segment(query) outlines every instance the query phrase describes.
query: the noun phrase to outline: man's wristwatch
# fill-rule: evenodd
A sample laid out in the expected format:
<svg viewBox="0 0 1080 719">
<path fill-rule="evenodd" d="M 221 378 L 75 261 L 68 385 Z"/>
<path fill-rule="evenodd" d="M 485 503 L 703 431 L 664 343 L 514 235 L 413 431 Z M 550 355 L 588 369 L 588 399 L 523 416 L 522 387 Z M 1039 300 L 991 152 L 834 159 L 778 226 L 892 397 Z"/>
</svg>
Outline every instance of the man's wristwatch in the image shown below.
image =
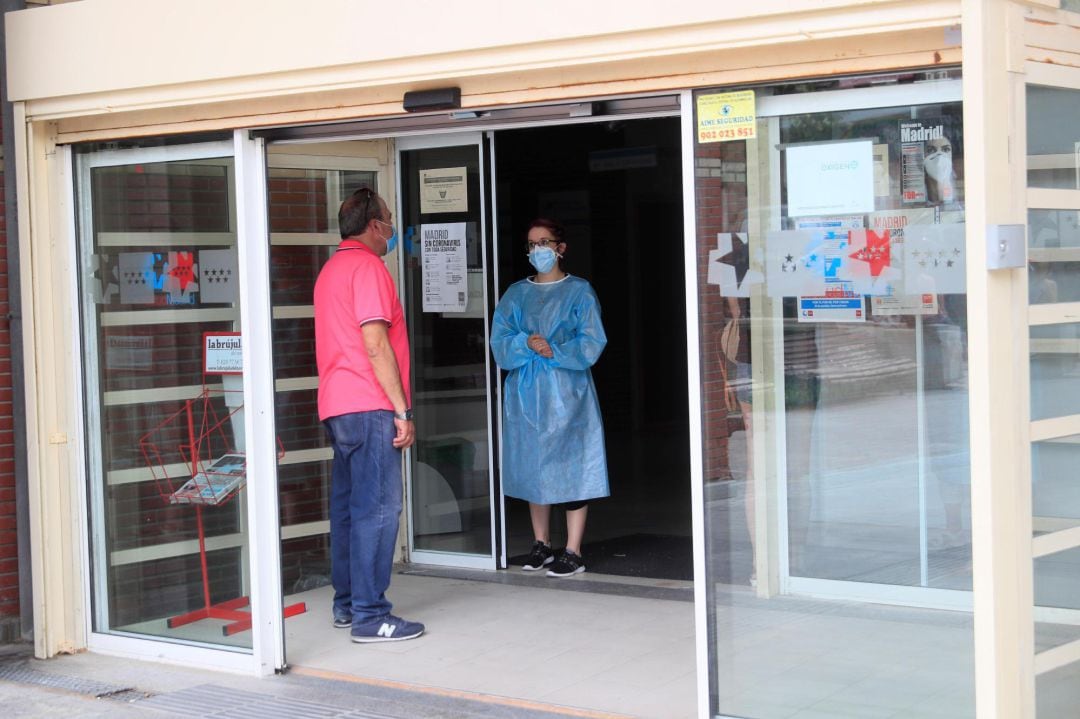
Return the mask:
<svg viewBox="0 0 1080 719">
<path fill-rule="evenodd" d="M 414 419 L 414 411 L 410 408 L 400 413 L 394 412 L 394 418 L 399 420 L 403 420 L 410 421 Z"/>
</svg>

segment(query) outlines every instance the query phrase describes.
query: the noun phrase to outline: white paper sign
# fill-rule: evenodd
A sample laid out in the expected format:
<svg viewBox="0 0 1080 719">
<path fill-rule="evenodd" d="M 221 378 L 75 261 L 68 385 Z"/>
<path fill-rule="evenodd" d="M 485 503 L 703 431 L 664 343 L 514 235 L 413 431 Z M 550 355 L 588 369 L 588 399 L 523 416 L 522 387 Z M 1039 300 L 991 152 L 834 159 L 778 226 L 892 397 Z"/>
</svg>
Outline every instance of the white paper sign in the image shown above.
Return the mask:
<svg viewBox="0 0 1080 719">
<path fill-rule="evenodd" d="M 111 370 L 148 370 L 153 368 L 153 338 L 145 335 L 132 336 L 108 335 L 105 340 L 106 367 Z"/>
<path fill-rule="evenodd" d="M 468 295 L 466 222 L 450 223 L 424 224 L 420 226 L 419 242 L 421 250 L 423 305 L 423 312 L 463 312 L 467 309 Z"/>
<path fill-rule="evenodd" d="M 464 166 L 453 168 L 419 170 L 421 214 L 459 212 L 468 212 L 467 183 L 467 170 Z"/>
<path fill-rule="evenodd" d="M 862 295 L 855 297 L 798 297 L 798 322 L 805 323 L 841 322 L 849 323 L 854 322 L 865 322 L 865 299 Z"/>
<path fill-rule="evenodd" d="M 788 217 L 812 215 L 870 212 L 874 210 L 874 171 L 873 142 L 863 141 L 793 146 L 786 149 Z"/>
<path fill-rule="evenodd" d="M 937 295 L 929 293 L 918 295 L 894 295 L 876 296 L 871 298 L 874 316 L 917 315 L 936 315 L 938 311 Z"/>
<path fill-rule="evenodd" d="M 241 374 L 243 370 L 242 340 L 239 333 L 205 333 L 204 338 L 204 372 L 208 374 Z"/>
</svg>

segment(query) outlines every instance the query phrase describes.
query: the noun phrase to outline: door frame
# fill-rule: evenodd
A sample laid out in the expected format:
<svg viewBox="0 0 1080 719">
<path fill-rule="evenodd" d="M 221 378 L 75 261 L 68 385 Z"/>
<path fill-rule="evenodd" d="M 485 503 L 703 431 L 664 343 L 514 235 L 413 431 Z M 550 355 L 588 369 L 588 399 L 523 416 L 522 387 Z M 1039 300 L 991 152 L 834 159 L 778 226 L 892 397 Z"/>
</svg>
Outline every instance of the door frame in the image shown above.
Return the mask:
<svg viewBox="0 0 1080 719">
<path fill-rule="evenodd" d="M 263 385 L 273 381 L 268 356 L 255 350 L 260 341 L 269 341 L 269 297 L 268 248 L 264 246 L 266 214 L 264 150 L 262 140 L 252 140 L 246 131 L 236 130 L 230 140 L 174 146 L 104 151 L 76 164 L 72 146 L 59 146 L 61 179 L 71 211 L 67 232 L 71 267 L 80 267 L 76 217 L 89 228 L 90 209 L 76 191 L 76 178 L 85 188 L 91 167 L 200 159 L 233 158 L 235 177 L 231 188 L 234 230 L 236 234 L 242 302 L 239 309 L 240 325 L 245 328 L 243 348 L 246 376 L 244 384 L 245 403 L 252 411 L 244 412 L 245 434 L 252 440 L 248 454 L 248 488 L 268 486 L 276 491 L 248 491 L 244 515 L 249 539 L 244 561 L 252 615 L 252 649 L 144 635 L 94 630 L 95 591 L 105 590 L 103 558 L 91 544 L 91 531 L 100 540 L 100 489 L 90 474 L 101 475 L 101 467 L 89 451 L 92 432 L 100 425 L 87 419 L 86 389 L 92 381 L 81 361 L 74 368 L 77 409 L 75 413 L 77 453 L 89 461 L 75 463 L 80 505 L 87 510 L 76 522 L 76 546 L 84 567 L 82 615 L 88 650 L 112 655 L 177 662 L 251 674 L 269 674 L 284 668 L 284 653 L 276 488 L 276 455 L 273 426 L 273 394 L 266 395 Z M 84 333 L 81 301 L 73 303 L 71 328 L 74 346 L 81 347 Z"/>
<path fill-rule="evenodd" d="M 504 524 L 499 521 L 501 514 L 501 486 L 496 493 L 497 454 L 494 447 L 496 439 L 492 419 L 496 399 L 492 390 L 492 360 L 490 352 L 485 352 L 486 403 L 486 422 L 488 457 L 488 477 L 490 553 L 486 555 L 416 549 L 414 536 L 412 448 L 408 449 L 405 459 L 407 555 L 410 561 L 435 566 L 493 570 L 498 568 L 500 552 L 504 552 L 505 540 Z M 484 133 L 476 131 L 463 133 L 445 133 L 434 135 L 416 135 L 398 138 L 394 143 L 396 204 L 395 214 L 400 224 L 403 217 L 404 197 L 401 156 L 403 152 L 435 148 L 476 146 L 477 150 L 480 181 L 480 200 L 481 206 L 479 232 L 484 279 L 483 321 L 485 347 L 489 345 L 492 301 L 488 289 L 487 277 L 491 267 L 491 258 L 488 252 L 490 207 L 487 199 L 494 192 L 489 188 L 485 164 Z M 408 301 L 404 293 L 405 253 L 401 251 L 398 256 L 399 297 L 403 305 Z"/>
</svg>

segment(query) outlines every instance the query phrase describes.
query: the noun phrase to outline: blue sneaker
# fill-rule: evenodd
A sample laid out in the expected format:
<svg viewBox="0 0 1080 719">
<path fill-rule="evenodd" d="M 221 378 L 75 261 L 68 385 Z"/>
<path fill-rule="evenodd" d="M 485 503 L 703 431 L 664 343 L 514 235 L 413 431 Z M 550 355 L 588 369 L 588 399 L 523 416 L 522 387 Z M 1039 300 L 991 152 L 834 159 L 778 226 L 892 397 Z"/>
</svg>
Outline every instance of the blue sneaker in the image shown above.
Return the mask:
<svg viewBox="0 0 1080 719">
<path fill-rule="evenodd" d="M 335 611 L 333 618 L 333 626 L 336 628 L 351 628 L 352 624 L 352 619 L 351 614 L 340 614 Z"/>
<path fill-rule="evenodd" d="M 357 643 L 370 643 L 400 641 L 416 638 L 423 634 L 425 627 L 422 623 L 408 621 L 390 614 L 382 618 L 366 624 L 352 627 L 351 640 Z"/>
</svg>

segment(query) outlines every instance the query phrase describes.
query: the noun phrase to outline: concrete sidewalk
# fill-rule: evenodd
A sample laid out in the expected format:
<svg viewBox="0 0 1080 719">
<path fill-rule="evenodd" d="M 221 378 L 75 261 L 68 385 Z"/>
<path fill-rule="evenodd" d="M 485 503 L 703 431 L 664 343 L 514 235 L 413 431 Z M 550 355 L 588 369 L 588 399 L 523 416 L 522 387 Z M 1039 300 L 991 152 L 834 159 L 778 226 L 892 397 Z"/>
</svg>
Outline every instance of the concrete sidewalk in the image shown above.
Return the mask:
<svg viewBox="0 0 1080 719">
<path fill-rule="evenodd" d="M 261 679 L 85 653 L 42 661 L 33 659 L 29 645 L 0 645 L 0 702 L 6 717 L 214 717 L 227 718 L 318 717 L 322 719 L 412 719 L 416 717 L 458 719 L 505 717 L 534 717 L 544 719 L 559 717 L 614 717 L 621 716 L 497 696 L 419 686 L 380 680 L 361 680 L 303 671 Z"/>
</svg>

